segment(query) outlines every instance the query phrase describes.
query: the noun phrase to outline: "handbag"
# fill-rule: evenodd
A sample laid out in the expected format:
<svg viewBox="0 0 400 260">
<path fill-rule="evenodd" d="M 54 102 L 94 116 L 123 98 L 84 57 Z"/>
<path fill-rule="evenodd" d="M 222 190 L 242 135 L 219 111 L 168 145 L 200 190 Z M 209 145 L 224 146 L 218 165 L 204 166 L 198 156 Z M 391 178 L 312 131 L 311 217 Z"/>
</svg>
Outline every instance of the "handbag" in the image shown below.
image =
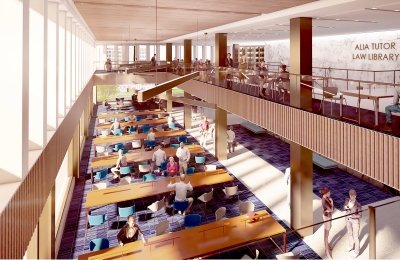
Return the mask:
<svg viewBox="0 0 400 260">
<path fill-rule="evenodd" d="M 233 141 L 233 146 L 236 147 L 238 146 L 238 144 L 236 140 Z"/>
</svg>

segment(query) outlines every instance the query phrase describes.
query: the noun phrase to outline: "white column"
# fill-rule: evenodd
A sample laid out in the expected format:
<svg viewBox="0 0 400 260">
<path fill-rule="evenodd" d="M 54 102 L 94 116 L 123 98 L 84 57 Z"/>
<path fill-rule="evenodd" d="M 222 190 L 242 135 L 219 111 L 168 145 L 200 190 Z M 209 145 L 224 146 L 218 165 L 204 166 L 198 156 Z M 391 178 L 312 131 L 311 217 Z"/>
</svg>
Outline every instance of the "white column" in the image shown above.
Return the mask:
<svg viewBox="0 0 400 260">
<path fill-rule="evenodd" d="M 71 25 L 71 102 L 74 102 L 76 99 L 76 89 L 75 84 L 76 86 L 75 78 L 76 72 L 75 68 L 76 64 L 75 65 L 76 59 L 76 54 L 75 56 L 76 50 L 75 42 L 76 40 L 76 22 L 73 21 Z"/>
<path fill-rule="evenodd" d="M 150 45 L 148 44 L 146 44 L 146 60 L 149 61 L 150 61 Z"/>
<path fill-rule="evenodd" d="M 136 44 L 135 47 L 135 52 L 134 61 L 138 61 L 139 59 L 140 48 L 138 44 Z"/>
<path fill-rule="evenodd" d="M 65 83 L 66 93 L 66 107 L 69 108 L 71 107 L 71 51 L 72 53 L 71 46 L 71 34 L 72 18 L 67 16 L 66 21 L 66 53 L 65 58 L 66 56 L 66 63 L 65 61 L 66 67 L 66 79 Z"/>
<path fill-rule="evenodd" d="M 77 36 L 77 96 L 79 96 L 81 88 L 81 54 L 82 56 L 81 49 L 81 28 L 79 25 Z"/>
<path fill-rule="evenodd" d="M 202 57 L 198 57 L 198 47 L 199 46 L 195 45 L 193 47 L 194 52 L 193 50 L 193 61 L 194 61 L 196 57 L 198 60 Z"/>
<path fill-rule="evenodd" d="M 214 63 L 215 63 L 215 46 L 211 46 L 210 50 L 211 48 L 211 56 L 210 54 L 211 58 L 211 62 Z"/>
<path fill-rule="evenodd" d="M 112 61 L 116 63 L 114 64 L 118 64 L 118 45 L 114 45 L 114 55 Z"/>
<path fill-rule="evenodd" d="M 207 49 L 206 46 L 202 46 L 202 60 L 205 61 L 207 56 L 206 57 L 206 53 Z"/>
<path fill-rule="evenodd" d="M 58 75 L 59 72 L 58 67 L 58 38 L 59 40 L 58 24 L 59 4 L 55 2 L 48 2 L 48 23 L 47 30 L 48 28 L 47 43 L 47 126 L 48 124 L 47 130 L 55 130 L 58 125 Z"/>
<path fill-rule="evenodd" d="M 41 150 L 46 145 L 47 133 L 46 95 L 44 72 L 45 65 L 44 62 L 44 37 L 45 39 L 44 30 L 45 26 L 44 9 L 45 4 L 44 0 L 30 0 L 29 3 L 30 7 L 29 16 L 29 150 Z"/>
<path fill-rule="evenodd" d="M 159 61 L 160 61 L 161 57 L 160 56 L 160 46 L 158 43 L 156 46 L 156 52 L 157 56 L 156 54 L 156 60 Z"/>
<path fill-rule="evenodd" d="M 103 66 L 107 59 L 107 45 L 105 45 L 107 44 L 103 45 L 103 56 L 101 61 L 99 61 L 103 63 L 100 64 L 102 68 L 105 66 Z"/>
<path fill-rule="evenodd" d="M 180 45 L 175 45 L 175 54 L 176 58 L 180 59 Z M 173 58 L 175 58 L 174 56 Z"/>
<path fill-rule="evenodd" d="M 78 46 L 79 38 L 79 24 L 76 24 L 75 35 L 75 92 L 76 100 L 79 95 L 79 57 L 79 44 Z"/>
<path fill-rule="evenodd" d="M 65 107 L 66 95 L 65 85 L 66 75 L 65 71 L 66 67 L 65 60 L 66 60 L 65 56 L 66 46 L 66 29 L 65 31 L 66 23 L 66 12 L 61 10 L 59 12 L 59 69 L 58 102 L 58 116 L 60 117 L 64 117 L 66 113 Z"/>
<path fill-rule="evenodd" d="M 0 142 L 3 148 L 0 151 L 0 183 L 9 183 L 19 181 L 24 177 L 27 171 L 28 153 L 28 130 L 29 84 L 29 1 L 10 0 L 8 1 L 0 1 L 0 32 L 2 36 L 2 40 L 0 40 L 0 48 L 2 51 L 2 58 L 5 62 L 0 63 L 2 86 L 0 89 L 0 108 L 2 112 L 2 122 L 12 122 L 12 127 L 7 127 L 3 126 L 0 131 Z"/>
<path fill-rule="evenodd" d="M 121 47 L 121 59 L 122 63 L 128 63 L 127 57 L 129 52 L 129 46 L 123 45 Z M 126 47 L 128 47 L 128 51 L 127 52 Z"/>
</svg>

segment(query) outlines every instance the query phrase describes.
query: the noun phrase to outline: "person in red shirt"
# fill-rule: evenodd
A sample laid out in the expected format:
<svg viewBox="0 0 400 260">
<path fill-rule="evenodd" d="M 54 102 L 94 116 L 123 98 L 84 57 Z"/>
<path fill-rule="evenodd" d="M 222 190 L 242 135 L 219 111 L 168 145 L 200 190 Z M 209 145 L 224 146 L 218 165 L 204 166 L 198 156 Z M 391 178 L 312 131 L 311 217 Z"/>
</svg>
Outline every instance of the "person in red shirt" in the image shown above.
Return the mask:
<svg viewBox="0 0 400 260">
<path fill-rule="evenodd" d="M 169 157 L 169 161 L 167 165 L 167 168 L 168 176 L 172 177 L 176 175 L 178 171 L 178 164 L 175 162 L 173 157 L 171 157 L 173 156 Z"/>
<path fill-rule="evenodd" d="M 209 126 L 209 122 L 207 121 L 207 117 L 204 117 L 204 119 L 202 123 L 200 125 L 200 130 L 201 136 L 200 145 L 204 147 L 206 146 L 206 143 L 208 134 Z"/>
</svg>

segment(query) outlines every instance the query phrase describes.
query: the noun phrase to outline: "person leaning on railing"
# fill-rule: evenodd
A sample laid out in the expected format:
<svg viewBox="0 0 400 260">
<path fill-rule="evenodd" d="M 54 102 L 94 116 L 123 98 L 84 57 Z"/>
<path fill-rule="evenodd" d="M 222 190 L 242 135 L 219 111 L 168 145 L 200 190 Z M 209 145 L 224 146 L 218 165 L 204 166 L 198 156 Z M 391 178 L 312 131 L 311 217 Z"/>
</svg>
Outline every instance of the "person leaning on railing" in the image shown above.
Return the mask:
<svg viewBox="0 0 400 260">
<path fill-rule="evenodd" d="M 386 124 L 384 129 L 382 130 L 387 131 L 392 131 L 392 114 L 393 112 L 400 113 L 400 105 L 399 101 L 400 91 L 400 87 L 395 85 L 394 90 L 393 104 L 385 107 L 386 119 Z M 398 126 L 399 130 L 400 128 L 400 123 Z"/>
</svg>

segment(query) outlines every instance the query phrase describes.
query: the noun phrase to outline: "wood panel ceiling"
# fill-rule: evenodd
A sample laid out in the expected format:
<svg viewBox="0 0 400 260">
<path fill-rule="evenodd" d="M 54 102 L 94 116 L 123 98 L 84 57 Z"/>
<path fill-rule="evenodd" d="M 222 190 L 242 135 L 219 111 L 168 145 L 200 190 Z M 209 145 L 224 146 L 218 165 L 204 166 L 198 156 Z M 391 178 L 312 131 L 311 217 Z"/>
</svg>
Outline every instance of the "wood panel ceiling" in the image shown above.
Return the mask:
<svg viewBox="0 0 400 260">
<path fill-rule="evenodd" d="M 199 1 L 177 0 L 158 0 L 156 9 L 156 0 L 75 0 L 75 5 L 90 28 L 98 41 L 119 41 L 124 42 L 131 40 L 137 39 L 137 42 L 151 42 L 160 41 L 206 29 L 238 21 L 268 13 L 274 12 L 293 7 L 316 1 L 317 0 L 246 0 L 205 0 Z"/>
</svg>

